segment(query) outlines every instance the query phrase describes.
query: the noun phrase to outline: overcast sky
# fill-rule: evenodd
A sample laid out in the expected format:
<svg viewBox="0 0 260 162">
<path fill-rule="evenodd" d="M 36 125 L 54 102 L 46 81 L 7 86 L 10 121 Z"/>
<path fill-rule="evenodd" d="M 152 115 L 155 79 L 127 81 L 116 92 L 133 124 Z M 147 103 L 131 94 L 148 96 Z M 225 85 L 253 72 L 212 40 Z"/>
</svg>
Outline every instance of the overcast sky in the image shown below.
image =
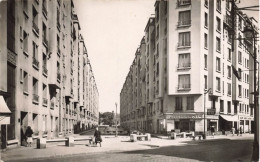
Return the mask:
<svg viewBox="0 0 260 162">
<path fill-rule="evenodd" d="M 115 102 L 118 102 L 118 111 L 119 113 L 120 99 L 120 93 L 127 74 L 128 74 L 130 66 L 135 56 L 135 52 L 139 45 L 144 33 L 144 29 L 149 18 L 154 12 L 154 6 L 155 0 L 74 0 L 76 11 L 78 15 L 81 28 L 81 32 L 84 38 L 88 53 L 93 69 L 99 92 L 100 112 L 111 111 L 115 111 Z M 258 0 L 241 0 L 241 4 L 238 6 L 242 6 L 250 4 L 259 4 Z M 258 12 L 250 12 L 250 15 L 257 15 L 258 20 Z"/>
</svg>

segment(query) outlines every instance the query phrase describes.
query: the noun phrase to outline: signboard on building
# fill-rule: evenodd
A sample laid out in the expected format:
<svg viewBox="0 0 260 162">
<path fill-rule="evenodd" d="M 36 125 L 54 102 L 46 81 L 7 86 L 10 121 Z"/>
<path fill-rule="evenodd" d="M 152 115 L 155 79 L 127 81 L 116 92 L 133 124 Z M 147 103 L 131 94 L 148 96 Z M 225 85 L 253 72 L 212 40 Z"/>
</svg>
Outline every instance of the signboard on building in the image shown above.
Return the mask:
<svg viewBox="0 0 260 162">
<path fill-rule="evenodd" d="M 167 118 L 165 119 L 203 119 L 204 117 L 203 113 L 190 114 L 186 113 L 188 114 L 185 113 L 181 114 L 179 113 L 175 113 L 177 114 L 173 114 L 165 117 Z"/>
</svg>

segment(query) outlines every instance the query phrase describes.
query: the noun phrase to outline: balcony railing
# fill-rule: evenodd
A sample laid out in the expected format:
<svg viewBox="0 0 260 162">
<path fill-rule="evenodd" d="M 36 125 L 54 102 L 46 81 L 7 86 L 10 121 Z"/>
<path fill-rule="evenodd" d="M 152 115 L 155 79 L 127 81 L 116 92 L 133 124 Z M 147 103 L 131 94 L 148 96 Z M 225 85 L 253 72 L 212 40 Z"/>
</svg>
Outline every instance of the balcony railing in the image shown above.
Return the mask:
<svg viewBox="0 0 260 162">
<path fill-rule="evenodd" d="M 57 48 L 57 53 L 60 57 L 60 49 L 58 45 Z"/>
<path fill-rule="evenodd" d="M 224 18 L 224 23 L 228 25 L 230 28 L 232 25 L 232 20 L 230 16 L 225 15 Z"/>
<path fill-rule="evenodd" d="M 71 89 L 71 94 L 73 94 L 73 89 Z"/>
<path fill-rule="evenodd" d="M 179 42 L 178 45 L 178 47 L 190 47 L 191 46 L 191 42 Z"/>
<path fill-rule="evenodd" d="M 208 108 L 207 111 L 207 115 L 215 115 L 216 113 L 216 109 L 212 108 Z"/>
<path fill-rule="evenodd" d="M 60 82 L 61 76 L 60 72 L 57 72 L 57 81 Z"/>
<path fill-rule="evenodd" d="M 72 14 L 72 16 L 71 14 L 72 20 L 78 20 L 78 18 L 76 14 Z"/>
<path fill-rule="evenodd" d="M 183 21 L 179 21 L 178 23 L 178 27 L 186 26 L 190 26 L 191 24 L 191 20 L 187 20 Z"/>
<path fill-rule="evenodd" d="M 46 47 L 48 47 L 48 41 L 45 35 L 43 35 L 43 42 Z"/>
<path fill-rule="evenodd" d="M 43 106 L 47 106 L 48 102 L 48 100 L 47 99 L 43 97 Z"/>
<path fill-rule="evenodd" d="M 191 0 L 178 0 L 177 3 L 178 6 L 183 6 L 190 5 L 191 4 Z"/>
<path fill-rule="evenodd" d="M 191 88 L 191 84 L 179 84 L 178 86 L 178 90 L 183 90 L 190 89 Z"/>
<path fill-rule="evenodd" d="M 37 35 L 38 33 L 39 35 L 39 29 L 37 24 L 33 21 L 32 24 L 33 22 L 33 28 Z"/>
<path fill-rule="evenodd" d="M 46 67 L 46 65 L 45 65 L 41 68 L 43 68 L 43 75 L 47 76 L 48 75 L 48 71 Z"/>
<path fill-rule="evenodd" d="M 50 105 L 50 109 L 54 109 L 55 104 L 54 101 L 51 101 Z"/>
<path fill-rule="evenodd" d="M 39 69 L 39 62 L 34 56 L 33 58 L 33 66 L 37 69 Z"/>
<path fill-rule="evenodd" d="M 33 94 L 33 102 L 35 103 L 39 103 L 39 96 L 37 94 Z"/>
<path fill-rule="evenodd" d="M 191 67 L 191 63 L 181 63 L 183 64 L 178 64 L 177 68 L 178 66 L 178 69 L 183 68 L 190 68 Z"/>
<path fill-rule="evenodd" d="M 48 13 L 45 5 L 42 5 L 43 14 L 47 17 L 47 13 Z"/>
</svg>

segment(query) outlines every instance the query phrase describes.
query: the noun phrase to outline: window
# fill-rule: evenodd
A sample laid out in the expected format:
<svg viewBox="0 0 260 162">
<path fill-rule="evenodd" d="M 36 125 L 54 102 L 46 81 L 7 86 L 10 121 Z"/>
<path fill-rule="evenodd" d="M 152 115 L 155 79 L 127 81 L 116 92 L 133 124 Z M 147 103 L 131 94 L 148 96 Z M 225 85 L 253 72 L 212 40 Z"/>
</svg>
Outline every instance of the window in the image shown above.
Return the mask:
<svg viewBox="0 0 260 162">
<path fill-rule="evenodd" d="M 207 56 L 208 55 L 204 54 L 204 69 L 207 69 Z"/>
<path fill-rule="evenodd" d="M 58 35 L 57 36 L 57 53 L 60 57 L 60 39 Z"/>
<path fill-rule="evenodd" d="M 216 37 L 216 49 L 219 53 L 221 50 L 221 43 L 220 45 L 221 41 L 220 43 L 220 38 Z"/>
<path fill-rule="evenodd" d="M 38 59 L 38 48 L 37 44 L 33 41 L 33 59 L 34 57 L 37 61 Z"/>
<path fill-rule="evenodd" d="M 43 86 L 43 98 L 47 99 L 47 87 L 44 83 Z"/>
<path fill-rule="evenodd" d="M 208 15 L 205 11 L 204 18 L 204 26 L 207 27 L 208 27 Z"/>
<path fill-rule="evenodd" d="M 38 14 L 37 10 L 33 7 L 32 12 L 33 10 L 33 27 L 35 33 L 36 31 L 36 34 L 39 34 L 38 21 Z"/>
<path fill-rule="evenodd" d="M 57 27 L 60 28 L 60 11 L 58 7 L 57 10 Z"/>
<path fill-rule="evenodd" d="M 45 16 L 46 18 L 47 16 L 47 0 L 43 0 L 42 7 L 43 13 Z"/>
<path fill-rule="evenodd" d="M 220 100 L 220 112 L 222 112 L 223 114 L 224 110 L 224 101 L 222 100 Z"/>
<path fill-rule="evenodd" d="M 207 80 L 207 75 L 204 75 L 204 89 L 208 89 Z"/>
<path fill-rule="evenodd" d="M 217 0 L 217 5 L 216 3 L 217 11 L 221 12 L 221 0 Z"/>
<path fill-rule="evenodd" d="M 231 61 L 232 55 L 231 49 L 229 47 L 228 49 L 228 61 Z"/>
<path fill-rule="evenodd" d="M 204 6 L 207 7 L 208 7 L 208 0 L 205 0 L 204 2 Z"/>
<path fill-rule="evenodd" d="M 159 61 L 157 64 L 157 72 L 156 70 L 157 73 L 157 77 L 159 74 Z"/>
<path fill-rule="evenodd" d="M 191 44 L 190 39 L 190 32 L 182 32 L 184 33 L 179 33 L 179 40 L 178 47 L 184 47 L 182 46 L 186 47 L 184 46 L 190 46 L 190 42 Z"/>
<path fill-rule="evenodd" d="M 217 31 L 220 32 L 221 32 L 221 22 L 220 18 L 217 17 L 216 19 L 217 23 Z"/>
<path fill-rule="evenodd" d="M 42 54 L 43 64 L 42 62 L 43 66 L 42 64 L 43 71 L 43 74 L 47 76 L 48 71 L 47 68 L 47 57 L 45 53 Z"/>
<path fill-rule="evenodd" d="M 234 103 L 234 114 L 237 114 L 237 103 Z"/>
<path fill-rule="evenodd" d="M 221 71 L 220 58 L 217 57 L 216 60 L 216 71 L 220 72 Z"/>
<path fill-rule="evenodd" d="M 176 97 L 176 110 L 182 110 L 183 109 L 182 106 L 182 97 Z"/>
<path fill-rule="evenodd" d="M 242 64 L 242 54 L 239 50 L 238 52 L 238 63 L 241 64 Z"/>
<path fill-rule="evenodd" d="M 231 113 L 231 102 L 229 101 L 227 101 L 228 111 L 228 113 Z"/>
<path fill-rule="evenodd" d="M 27 34 L 24 30 L 23 32 L 23 51 L 28 57 L 28 32 Z"/>
<path fill-rule="evenodd" d="M 159 36 L 159 25 L 157 25 L 156 32 L 156 37 L 158 40 Z"/>
<path fill-rule="evenodd" d="M 242 86 L 240 85 L 238 85 L 238 93 L 239 91 L 238 97 L 241 97 L 242 95 Z"/>
<path fill-rule="evenodd" d="M 20 77 L 20 82 L 23 83 L 23 71 L 24 70 L 20 69 L 20 75 L 19 79 Z"/>
<path fill-rule="evenodd" d="M 179 61 L 178 68 L 183 68 L 190 67 L 190 54 L 188 53 L 184 53 L 186 54 L 179 54 Z"/>
<path fill-rule="evenodd" d="M 231 79 L 231 66 L 227 66 L 228 76 L 229 79 Z"/>
<path fill-rule="evenodd" d="M 179 20 L 178 25 L 179 27 L 184 26 L 192 25 L 191 24 L 191 11 L 182 11 L 180 12 L 179 13 Z"/>
<path fill-rule="evenodd" d="M 187 97 L 187 110 L 194 110 L 194 97 Z"/>
<path fill-rule="evenodd" d="M 216 91 L 220 92 L 221 89 L 221 85 L 220 78 L 216 77 Z"/>
<path fill-rule="evenodd" d="M 37 79 L 33 77 L 33 100 L 34 102 L 38 102 L 39 101 L 38 90 L 38 80 Z"/>
<path fill-rule="evenodd" d="M 206 33 L 204 33 L 204 48 L 206 48 L 207 50 L 208 46 L 208 38 Z"/>
<path fill-rule="evenodd" d="M 44 40 L 42 40 L 45 45 L 48 46 L 47 35 L 47 28 L 45 24 L 44 23 L 43 21 L 42 26 L 43 24 L 42 38 Z"/>
<path fill-rule="evenodd" d="M 27 95 L 28 93 L 28 74 L 25 70 L 23 73 L 23 81 L 24 81 L 23 86 L 23 90 Z"/>
<path fill-rule="evenodd" d="M 189 74 L 185 74 L 183 75 L 179 75 L 178 82 L 179 80 L 178 89 L 190 89 L 190 75 Z"/>
</svg>

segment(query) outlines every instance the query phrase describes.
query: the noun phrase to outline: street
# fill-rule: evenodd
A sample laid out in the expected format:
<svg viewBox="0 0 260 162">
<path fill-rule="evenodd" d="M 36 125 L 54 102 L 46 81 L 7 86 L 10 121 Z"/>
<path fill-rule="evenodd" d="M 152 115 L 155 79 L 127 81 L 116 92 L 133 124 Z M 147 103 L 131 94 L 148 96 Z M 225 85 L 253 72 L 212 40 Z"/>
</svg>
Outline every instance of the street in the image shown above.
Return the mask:
<svg viewBox="0 0 260 162">
<path fill-rule="evenodd" d="M 60 156 L 53 156 L 42 158 L 38 158 L 37 161 L 46 161 L 50 162 L 65 161 L 75 161 L 79 162 L 88 161 L 114 161 L 112 162 L 121 161 L 250 161 L 252 152 L 253 135 L 239 137 L 235 136 L 234 137 L 230 136 L 211 137 L 204 141 L 195 141 L 184 139 L 171 140 L 169 139 L 162 139 L 152 138 L 152 141 L 139 141 L 134 143 L 130 142 L 127 142 L 128 137 L 110 138 L 105 139 L 103 143 L 103 147 L 86 147 L 89 151 L 85 149 L 88 153 L 83 153 Z M 9 160 L 12 161 L 36 161 L 35 159 L 29 160 L 21 160 L 15 159 L 17 160 Z M 87 146 L 81 145 L 76 145 L 73 149 L 76 147 L 85 147 Z M 67 149 L 66 146 L 62 148 Z"/>
</svg>

